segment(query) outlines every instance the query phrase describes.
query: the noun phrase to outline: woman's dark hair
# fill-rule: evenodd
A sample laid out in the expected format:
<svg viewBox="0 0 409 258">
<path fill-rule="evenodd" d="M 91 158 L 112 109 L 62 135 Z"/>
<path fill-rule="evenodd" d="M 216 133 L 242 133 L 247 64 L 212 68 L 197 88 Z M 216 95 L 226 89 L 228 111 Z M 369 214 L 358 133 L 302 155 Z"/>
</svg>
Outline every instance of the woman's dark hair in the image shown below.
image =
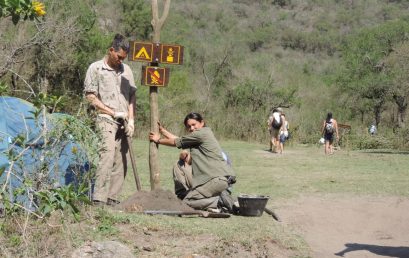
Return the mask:
<svg viewBox="0 0 409 258">
<path fill-rule="evenodd" d="M 327 114 L 326 122 L 330 122 L 330 121 L 332 118 L 332 114 L 333 113 L 329 112 Z"/>
<path fill-rule="evenodd" d="M 202 118 L 201 114 L 194 112 L 192 112 L 187 115 L 186 116 L 184 120 L 184 123 L 185 127 L 188 127 L 187 122 L 189 119 L 193 119 L 199 122 L 202 122 L 203 120 L 203 116 Z"/>
<path fill-rule="evenodd" d="M 116 34 L 111 44 L 111 47 L 117 52 L 121 50 L 119 49 L 123 49 L 123 50 L 128 53 L 129 51 L 129 43 L 125 38 L 124 36 L 120 34 Z"/>
</svg>

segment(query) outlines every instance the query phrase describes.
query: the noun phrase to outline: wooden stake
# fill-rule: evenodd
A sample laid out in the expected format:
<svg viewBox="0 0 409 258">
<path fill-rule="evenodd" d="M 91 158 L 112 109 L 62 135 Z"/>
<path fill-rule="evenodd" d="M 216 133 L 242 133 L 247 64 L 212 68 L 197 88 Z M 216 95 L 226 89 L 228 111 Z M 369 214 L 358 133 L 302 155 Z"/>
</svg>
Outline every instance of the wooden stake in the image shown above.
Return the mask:
<svg viewBox="0 0 409 258">
<path fill-rule="evenodd" d="M 153 44 L 160 43 L 160 32 L 163 25 L 168 15 L 170 7 L 170 0 L 163 0 L 163 13 L 160 19 L 159 17 L 158 2 L 157 0 L 151 0 L 152 10 L 152 19 L 151 23 L 153 27 L 153 40 L 152 38 Z M 160 189 L 160 174 L 158 160 L 158 147 L 155 142 L 150 142 L 149 149 L 149 156 L 150 178 L 151 190 Z M 158 121 L 159 121 L 158 98 L 158 87 L 152 85 L 149 92 L 150 96 L 150 123 L 151 131 L 157 133 L 159 132 Z M 151 66 L 158 66 L 158 62 L 154 63 L 151 63 Z"/>
</svg>

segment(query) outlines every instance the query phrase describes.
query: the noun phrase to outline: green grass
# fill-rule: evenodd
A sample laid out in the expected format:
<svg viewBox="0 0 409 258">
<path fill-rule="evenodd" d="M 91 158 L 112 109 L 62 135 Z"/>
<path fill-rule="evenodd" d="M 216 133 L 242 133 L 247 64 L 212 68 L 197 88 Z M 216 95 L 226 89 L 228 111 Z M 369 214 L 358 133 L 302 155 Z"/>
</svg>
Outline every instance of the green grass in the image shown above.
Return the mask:
<svg viewBox="0 0 409 258">
<path fill-rule="evenodd" d="M 266 151 L 268 145 L 231 141 L 221 142 L 223 148 L 231 158 L 238 182 L 234 186 L 234 193 L 259 194 L 268 195 L 273 199 L 296 197 L 302 194 L 322 193 L 323 194 L 330 193 L 364 195 L 390 195 L 409 196 L 409 152 L 379 151 L 354 151 L 342 150 L 336 151 L 334 155 L 328 156 L 324 155 L 322 146 L 291 146 L 286 148 L 283 155 L 273 154 Z M 164 189 L 173 190 L 173 186 L 171 170 L 179 154 L 179 149 L 160 145 L 159 154 L 161 185 Z M 148 158 L 148 141 L 136 141 L 134 146 L 137 157 L 138 169 L 142 182 L 142 190 L 150 190 Z M 127 196 L 136 190 L 132 175 L 128 174 L 125 189 L 122 195 Z"/>
</svg>

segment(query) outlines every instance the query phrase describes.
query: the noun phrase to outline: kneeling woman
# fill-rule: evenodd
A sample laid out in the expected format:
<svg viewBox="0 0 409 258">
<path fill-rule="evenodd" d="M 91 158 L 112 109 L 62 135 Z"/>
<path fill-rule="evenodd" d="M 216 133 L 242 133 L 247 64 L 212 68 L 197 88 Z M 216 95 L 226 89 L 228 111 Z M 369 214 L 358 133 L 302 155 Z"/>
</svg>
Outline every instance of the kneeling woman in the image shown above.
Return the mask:
<svg viewBox="0 0 409 258">
<path fill-rule="evenodd" d="M 196 113 L 189 113 L 184 120 L 184 124 L 189 134 L 179 137 L 172 134 L 159 124 L 159 130 L 160 134 L 151 132 L 148 138 L 155 143 L 170 146 L 175 146 L 181 149 L 190 149 L 192 164 L 192 188 L 183 199 L 186 204 L 195 209 L 217 209 L 221 195 L 224 195 L 234 177 L 234 173 L 231 167 L 228 166 L 222 154 L 222 150 L 211 129 L 205 126 L 205 122 L 200 114 Z M 165 138 L 161 138 L 161 133 Z"/>
</svg>

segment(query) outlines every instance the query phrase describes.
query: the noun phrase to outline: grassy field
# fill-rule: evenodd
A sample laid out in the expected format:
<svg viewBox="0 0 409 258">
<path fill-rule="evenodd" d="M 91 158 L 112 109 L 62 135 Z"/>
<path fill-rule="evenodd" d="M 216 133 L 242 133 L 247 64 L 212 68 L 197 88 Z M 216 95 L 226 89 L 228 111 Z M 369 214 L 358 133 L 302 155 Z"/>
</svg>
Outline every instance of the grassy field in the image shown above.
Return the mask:
<svg viewBox="0 0 409 258">
<path fill-rule="evenodd" d="M 211 257 L 310 257 L 310 250 L 303 238 L 284 225 L 273 220 L 271 216 L 251 217 L 233 216 L 228 219 L 183 218 L 167 216 L 150 216 L 85 207 L 81 222 L 77 223 L 61 218 L 43 223 L 34 220 L 21 222 L 26 223 L 23 234 L 21 231 L 23 227 L 17 223 L 5 223 L 7 219 L 1 222 L 0 240 L 6 244 L 0 250 L 0 257 L 43 257 L 61 254 L 57 257 L 70 257 L 72 250 L 90 241 L 114 240 L 125 244 L 139 257 L 187 257 L 192 254 L 207 255 Z M 309 146 L 291 145 L 286 148 L 283 155 L 275 154 L 266 151 L 267 145 L 233 141 L 222 141 L 221 145 L 231 158 L 237 177 L 233 190 L 233 195 L 246 194 L 257 194 L 270 196 L 267 207 L 274 209 L 276 204 L 289 199 L 307 195 L 324 195 L 409 196 L 409 153 L 398 152 L 387 150 L 357 151 L 339 150 L 330 156 L 325 156 L 321 146 Z M 171 169 L 179 154 L 178 149 L 160 145 L 159 156 L 162 189 L 173 190 Z M 148 141 L 137 140 L 133 143 L 143 190 L 150 191 L 148 160 Z M 126 198 L 136 191 L 134 180 L 130 169 L 124 189 L 122 199 Z M 149 245 L 150 251 L 143 250 Z"/>
<path fill-rule="evenodd" d="M 244 193 L 270 195 L 273 204 L 275 199 L 296 197 L 301 194 L 322 193 L 356 194 L 361 195 L 392 195 L 409 196 L 409 152 L 401 152 L 390 150 L 379 150 L 357 151 L 342 150 L 336 151 L 335 155 L 325 156 L 321 146 L 290 146 L 286 148 L 283 155 L 273 154 L 266 151 L 267 145 L 233 141 L 221 142 L 223 148 L 232 160 L 233 167 L 237 175 L 238 182 L 234 187 L 235 194 Z M 173 186 L 171 175 L 171 170 L 179 154 L 179 149 L 160 145 L 159 157 L 162 188 L 172 190 Z M 137 158 L 138 168 L 142 183 L 143 190 L 149 190 L 148 141 L 136 141 L 134 146 Z M 127 178 L 124 196 L 127 196 L 136 189 L 131 173 Z"/>
</svg>

